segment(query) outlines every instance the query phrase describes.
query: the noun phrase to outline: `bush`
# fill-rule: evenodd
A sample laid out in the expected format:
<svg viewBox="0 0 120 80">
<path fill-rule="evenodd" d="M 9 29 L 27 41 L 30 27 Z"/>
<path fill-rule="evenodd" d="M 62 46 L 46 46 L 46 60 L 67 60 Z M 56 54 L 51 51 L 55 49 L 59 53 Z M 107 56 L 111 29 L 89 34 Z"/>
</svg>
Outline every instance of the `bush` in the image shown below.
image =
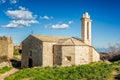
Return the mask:
<svg viewBox="0 0 120 80">
<path fill-rule="evenodd" d="M 20 55 L 19 51 L 18 50 L 14 50 L 14 55 Z"/>
<path fill-rule="evenodd" d="M 120 60 L 118 61 L 116 61 L 112 63 L 112 65 L 115 71 L 116 70 L 119 74 L 120 72 Z"/>
<path fill-rule="evenodd" d="M 103 62 L 99 63 L 93 63 L 86 65 L 77 66 L 63 67 L 56 66 L 52 68 L 48 67 L 40 68 L 42 67 L 36 68 L 29 68 L 20 70 L 19 72 L 13 75 L 6 78 L 5 80 L 19 80 L 23 79 L 21 80 L 25 79 L 38 80 L 108 80 L 111 75 L 113 68 L 110 64 L 107 64 Z"/>
<path fill-rule="evenodd" d="M 4 73 L 12 69 L 12 67 L 9 67 L 7 66 L 0 69 L 0 74 Z"/>
</svg>

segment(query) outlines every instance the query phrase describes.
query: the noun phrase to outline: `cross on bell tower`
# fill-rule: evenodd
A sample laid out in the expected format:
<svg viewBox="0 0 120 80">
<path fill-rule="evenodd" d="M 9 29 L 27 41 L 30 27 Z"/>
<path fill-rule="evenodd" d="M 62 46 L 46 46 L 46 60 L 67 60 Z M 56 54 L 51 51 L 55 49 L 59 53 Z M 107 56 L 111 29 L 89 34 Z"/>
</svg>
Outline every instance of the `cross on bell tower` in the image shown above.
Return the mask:
<svg viewBox="0 0 120 80">
<path fill-rule="evenodd" d="M 89 15 L 86 11 L 83 15 L 82 19 L 81 17 L 82 27 L 82 41 L 88 45 L 92 46 L 91 45 L 91 21 L 93 20 L 91 20 Z"/>
</svg>

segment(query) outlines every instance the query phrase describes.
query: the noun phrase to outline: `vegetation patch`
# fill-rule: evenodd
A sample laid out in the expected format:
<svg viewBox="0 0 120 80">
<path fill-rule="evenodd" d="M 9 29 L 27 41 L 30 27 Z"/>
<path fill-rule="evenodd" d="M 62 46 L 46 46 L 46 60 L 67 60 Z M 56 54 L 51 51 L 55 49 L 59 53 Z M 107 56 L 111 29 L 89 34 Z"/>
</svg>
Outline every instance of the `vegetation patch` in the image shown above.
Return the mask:
<svg viewBox="0 0 120 80">
<path fill-rule="evenodd" d="M 116 70 L 120 75 L 120 60 L 118 61 L 116 61 L 112 63 L 114 70 Z M 120 76 L 119 75 L 119 77 L 120 77 Z"/>
<path fill-rule="evenodd" d="M 25 79 L 36 80 L 108 80 L 111 75 L 111 74 L 113 70 L 113 68 L 111 64 L 107 64 L 103 62 L 99 62 L 101 63 L 93 63 L 85 65 L 76 66 L 64 67 L 56 66 L 52 68 L 50 67 L 45 67 L 31 68 L 23 69 L 18 72 L 17 73 L 6 78 L 5 80 L 21 80 Z"/>
<path fill-rule="evenodd" d="M 9 67 L 7 66 L 0 69 L 0 74 L 2 74 L 12 69 L 12 67 Z"/>
<path fill-rule="evenodd" d="M 20 55 L 19 51 L 18 50 L 14 50 L 14 55 Z"/>
</svg>

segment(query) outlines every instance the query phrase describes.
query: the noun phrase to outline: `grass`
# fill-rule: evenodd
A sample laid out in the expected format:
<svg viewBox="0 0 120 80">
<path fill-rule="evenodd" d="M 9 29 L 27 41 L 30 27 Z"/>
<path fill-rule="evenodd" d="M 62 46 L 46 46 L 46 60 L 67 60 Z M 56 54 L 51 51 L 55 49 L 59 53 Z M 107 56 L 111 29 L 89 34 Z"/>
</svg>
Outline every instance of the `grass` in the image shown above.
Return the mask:
<svg viewBox="0 0 120 80">
<path fill-rule="evenodd" d="M 2 74 L 12 69 L 12 67 L 9 67 L 7 66 L 0 69 L 0 74 Z"/>
<path fill-rule="evenodd" d="M 14 55 L 20 55 L 19 51 L 18 50 L 14 50 Z"/>
<path fill-rule="evenodd" d="M 103 62 L 98 62 L 100 63 L 93 63 L 85 65 L 78 66 L 62 67 L 56 66 L 52 68 L 50 67 L 45 67 L 31 68 L 23 69 L 18 72 L 17 73 L 6 78 L 5 80 L 26 80 L 24 79 L 29 80 L 108 80 L 112 74 L 113 69 L 114 69 L 112 65 L 113 64 L 107 64 Z"/>
<path fill-rule="evenodd" d="M 118 62 L 114 62 L 112 63 L 114 70 L 116 70 L 120 75 L 120 61 L 116 61 Z"/>
</svg>

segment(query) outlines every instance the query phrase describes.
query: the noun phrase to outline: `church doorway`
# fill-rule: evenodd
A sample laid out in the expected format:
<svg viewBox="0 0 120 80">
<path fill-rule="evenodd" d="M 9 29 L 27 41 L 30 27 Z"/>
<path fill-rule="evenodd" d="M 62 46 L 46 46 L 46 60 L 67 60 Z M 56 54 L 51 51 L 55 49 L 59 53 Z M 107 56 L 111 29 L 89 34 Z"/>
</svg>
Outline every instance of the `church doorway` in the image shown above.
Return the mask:
<svg viewBox="0 0 120 80">
<path fill-rule="evenodd" d="M 33 61 L 30 57 L 29 60 L 28 68 L 29 66 L 29 68 L 33 67 Z"/>
</svg>

